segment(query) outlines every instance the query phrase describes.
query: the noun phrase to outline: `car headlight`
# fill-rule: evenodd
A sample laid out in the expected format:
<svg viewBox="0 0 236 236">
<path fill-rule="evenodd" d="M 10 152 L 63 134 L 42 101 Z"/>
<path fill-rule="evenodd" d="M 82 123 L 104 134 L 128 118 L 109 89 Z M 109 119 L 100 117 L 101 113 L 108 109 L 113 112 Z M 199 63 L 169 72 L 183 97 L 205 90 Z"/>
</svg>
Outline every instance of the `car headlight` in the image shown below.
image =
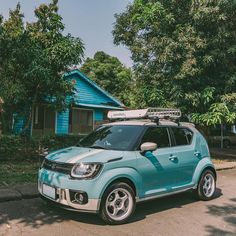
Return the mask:
<svg viewBox="0 0 236 236">
<path fill-rule="evenodd" d="M 71 171 L 71 176 L 75 178 L 84 179 L 90 179 L 95 177 L 100 171 L 102 167 L 102 164 L 98 163 L 79 163 L 74 165 Z"/>
</svg>

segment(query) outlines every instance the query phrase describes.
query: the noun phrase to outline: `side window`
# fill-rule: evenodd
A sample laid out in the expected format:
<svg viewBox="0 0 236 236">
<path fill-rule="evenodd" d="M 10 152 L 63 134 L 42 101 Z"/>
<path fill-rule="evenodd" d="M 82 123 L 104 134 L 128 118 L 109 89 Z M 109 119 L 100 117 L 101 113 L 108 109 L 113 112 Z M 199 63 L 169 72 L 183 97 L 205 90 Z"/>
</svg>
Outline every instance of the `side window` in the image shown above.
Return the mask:
<svg viewBox="0 0 236 236">
<path fill-rule="evenodd" d="M 144 135 L 142 139 L 141 144 L 145 142 L 152 142 L 156 143 L 158 148 L 170 147 L 170 142 L 168 133 L 167 128 L 161 127 L 152 127 L 148 128 Z"/>
<path fill-rule="evenodd" d="M 191 143 L 193 134 L 190 130 L 183 128 L 172 128 L 173 133 L 175 138 L 176 144 L 178 146 L 183 145 L 187 145 Z"/>
</svg>

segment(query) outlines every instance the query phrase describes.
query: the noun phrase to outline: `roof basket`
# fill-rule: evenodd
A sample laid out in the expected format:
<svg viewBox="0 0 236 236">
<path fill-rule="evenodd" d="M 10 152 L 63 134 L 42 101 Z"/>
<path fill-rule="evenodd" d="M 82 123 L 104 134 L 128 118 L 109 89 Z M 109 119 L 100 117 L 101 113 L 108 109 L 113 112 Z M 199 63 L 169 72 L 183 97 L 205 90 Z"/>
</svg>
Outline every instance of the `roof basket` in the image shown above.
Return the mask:
<svg viewBox="0 0 236 236">
<path fill-rule="evenodd" d="M 148 118 L 153 119 L 151 118 L 168 119 L 179 119 L 181 116 L 182 115 L 180 109 L 168 108 L 148 108 L 147 115 Z"/>
<path fill-rule="evenodd" d="M 148 108 L 146 109 L 135 110 L 117 111 L 109 111 L 107 117 L 108 115 L 108 118 L 113 120 L 118 119 L 135 119 L 148 118 L 152 120 L 167 119 L 177 120 L 178 119 L 181 117 L 181 112 L 179 109 L 169 108 Z"/>
</svg>

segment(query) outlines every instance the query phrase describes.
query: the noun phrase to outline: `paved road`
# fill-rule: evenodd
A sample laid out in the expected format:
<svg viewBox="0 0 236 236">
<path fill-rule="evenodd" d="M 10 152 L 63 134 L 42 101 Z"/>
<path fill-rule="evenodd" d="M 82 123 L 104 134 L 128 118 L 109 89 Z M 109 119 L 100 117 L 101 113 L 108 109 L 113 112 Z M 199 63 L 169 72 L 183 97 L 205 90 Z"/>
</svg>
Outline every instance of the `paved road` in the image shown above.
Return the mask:
<svg viewBox="0 0 236 236">
<path fill-rule="evenodd" d="M 53 208 L 49 208 L 41 199 L 35 199 L 0 203 L 0 236 L 12 236 L 16 235 L 33 236 L 39 235 L 44 236 L 74 235 L 75 236 L 100 235 L 104 236 L 109 235 L 117 235 L 121 236 L 130 235 L 172 235 L 176 236 L 193 235 L 215 235 L 236 235 L 236 169 L 232 170 L 222 171 L 218 173 L 218 184 L 217 195 L 215 199 L 209 202 L 196 201 L 189 192 L 162 199 L 155 200 L 138 205 L 136 212 L 131 223 L 119 226 L 111 226 L 105 225 L 96 215 L 77 213 L 73 213 Z"/>
</svg>

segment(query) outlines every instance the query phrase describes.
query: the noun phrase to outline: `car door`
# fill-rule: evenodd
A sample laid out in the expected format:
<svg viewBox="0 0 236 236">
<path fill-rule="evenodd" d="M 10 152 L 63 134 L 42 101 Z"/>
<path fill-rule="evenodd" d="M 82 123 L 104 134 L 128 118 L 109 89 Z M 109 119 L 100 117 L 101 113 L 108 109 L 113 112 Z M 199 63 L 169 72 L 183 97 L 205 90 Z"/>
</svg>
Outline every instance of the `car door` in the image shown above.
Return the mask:
<svg viewBox="0 0 236 236">
<path fill-rule="evenodd" d="M 172 191 L 172 187 L 176 186 L 176 176 L 179 164 L 177 159 L 173 153 L 173 149 L 171 147 L 171 143 L 169 131 L 166 127 L 148 127 L 141 140 L 141 144 L 148 142 L 152 142 L 156 143 L 158 147 L 155 151 L 151 152 L 150 151 L 143 153 L 137 150 L 137 163 L 138 171 L 142 177 L 143 189 L 146 197 L 160 193 L 169 192 L 167 191 Z"/>
<path fill-rule="evenodd" d="M 179 162 L 178 168 L 176 171 L 176 187 L 182 187 L 186 185 L 191 184 L 192 178 L 196 167 L 198 163 L 201 158 L 201 147 L 199 137 L 194 137 L 193 133 L 190 129 L 182 127 L 170 127 L 170 132 L 173 138 L 173 148 L 173 155 L 175 155 L 178 159 L 178 164 Z"/>
</svg>

